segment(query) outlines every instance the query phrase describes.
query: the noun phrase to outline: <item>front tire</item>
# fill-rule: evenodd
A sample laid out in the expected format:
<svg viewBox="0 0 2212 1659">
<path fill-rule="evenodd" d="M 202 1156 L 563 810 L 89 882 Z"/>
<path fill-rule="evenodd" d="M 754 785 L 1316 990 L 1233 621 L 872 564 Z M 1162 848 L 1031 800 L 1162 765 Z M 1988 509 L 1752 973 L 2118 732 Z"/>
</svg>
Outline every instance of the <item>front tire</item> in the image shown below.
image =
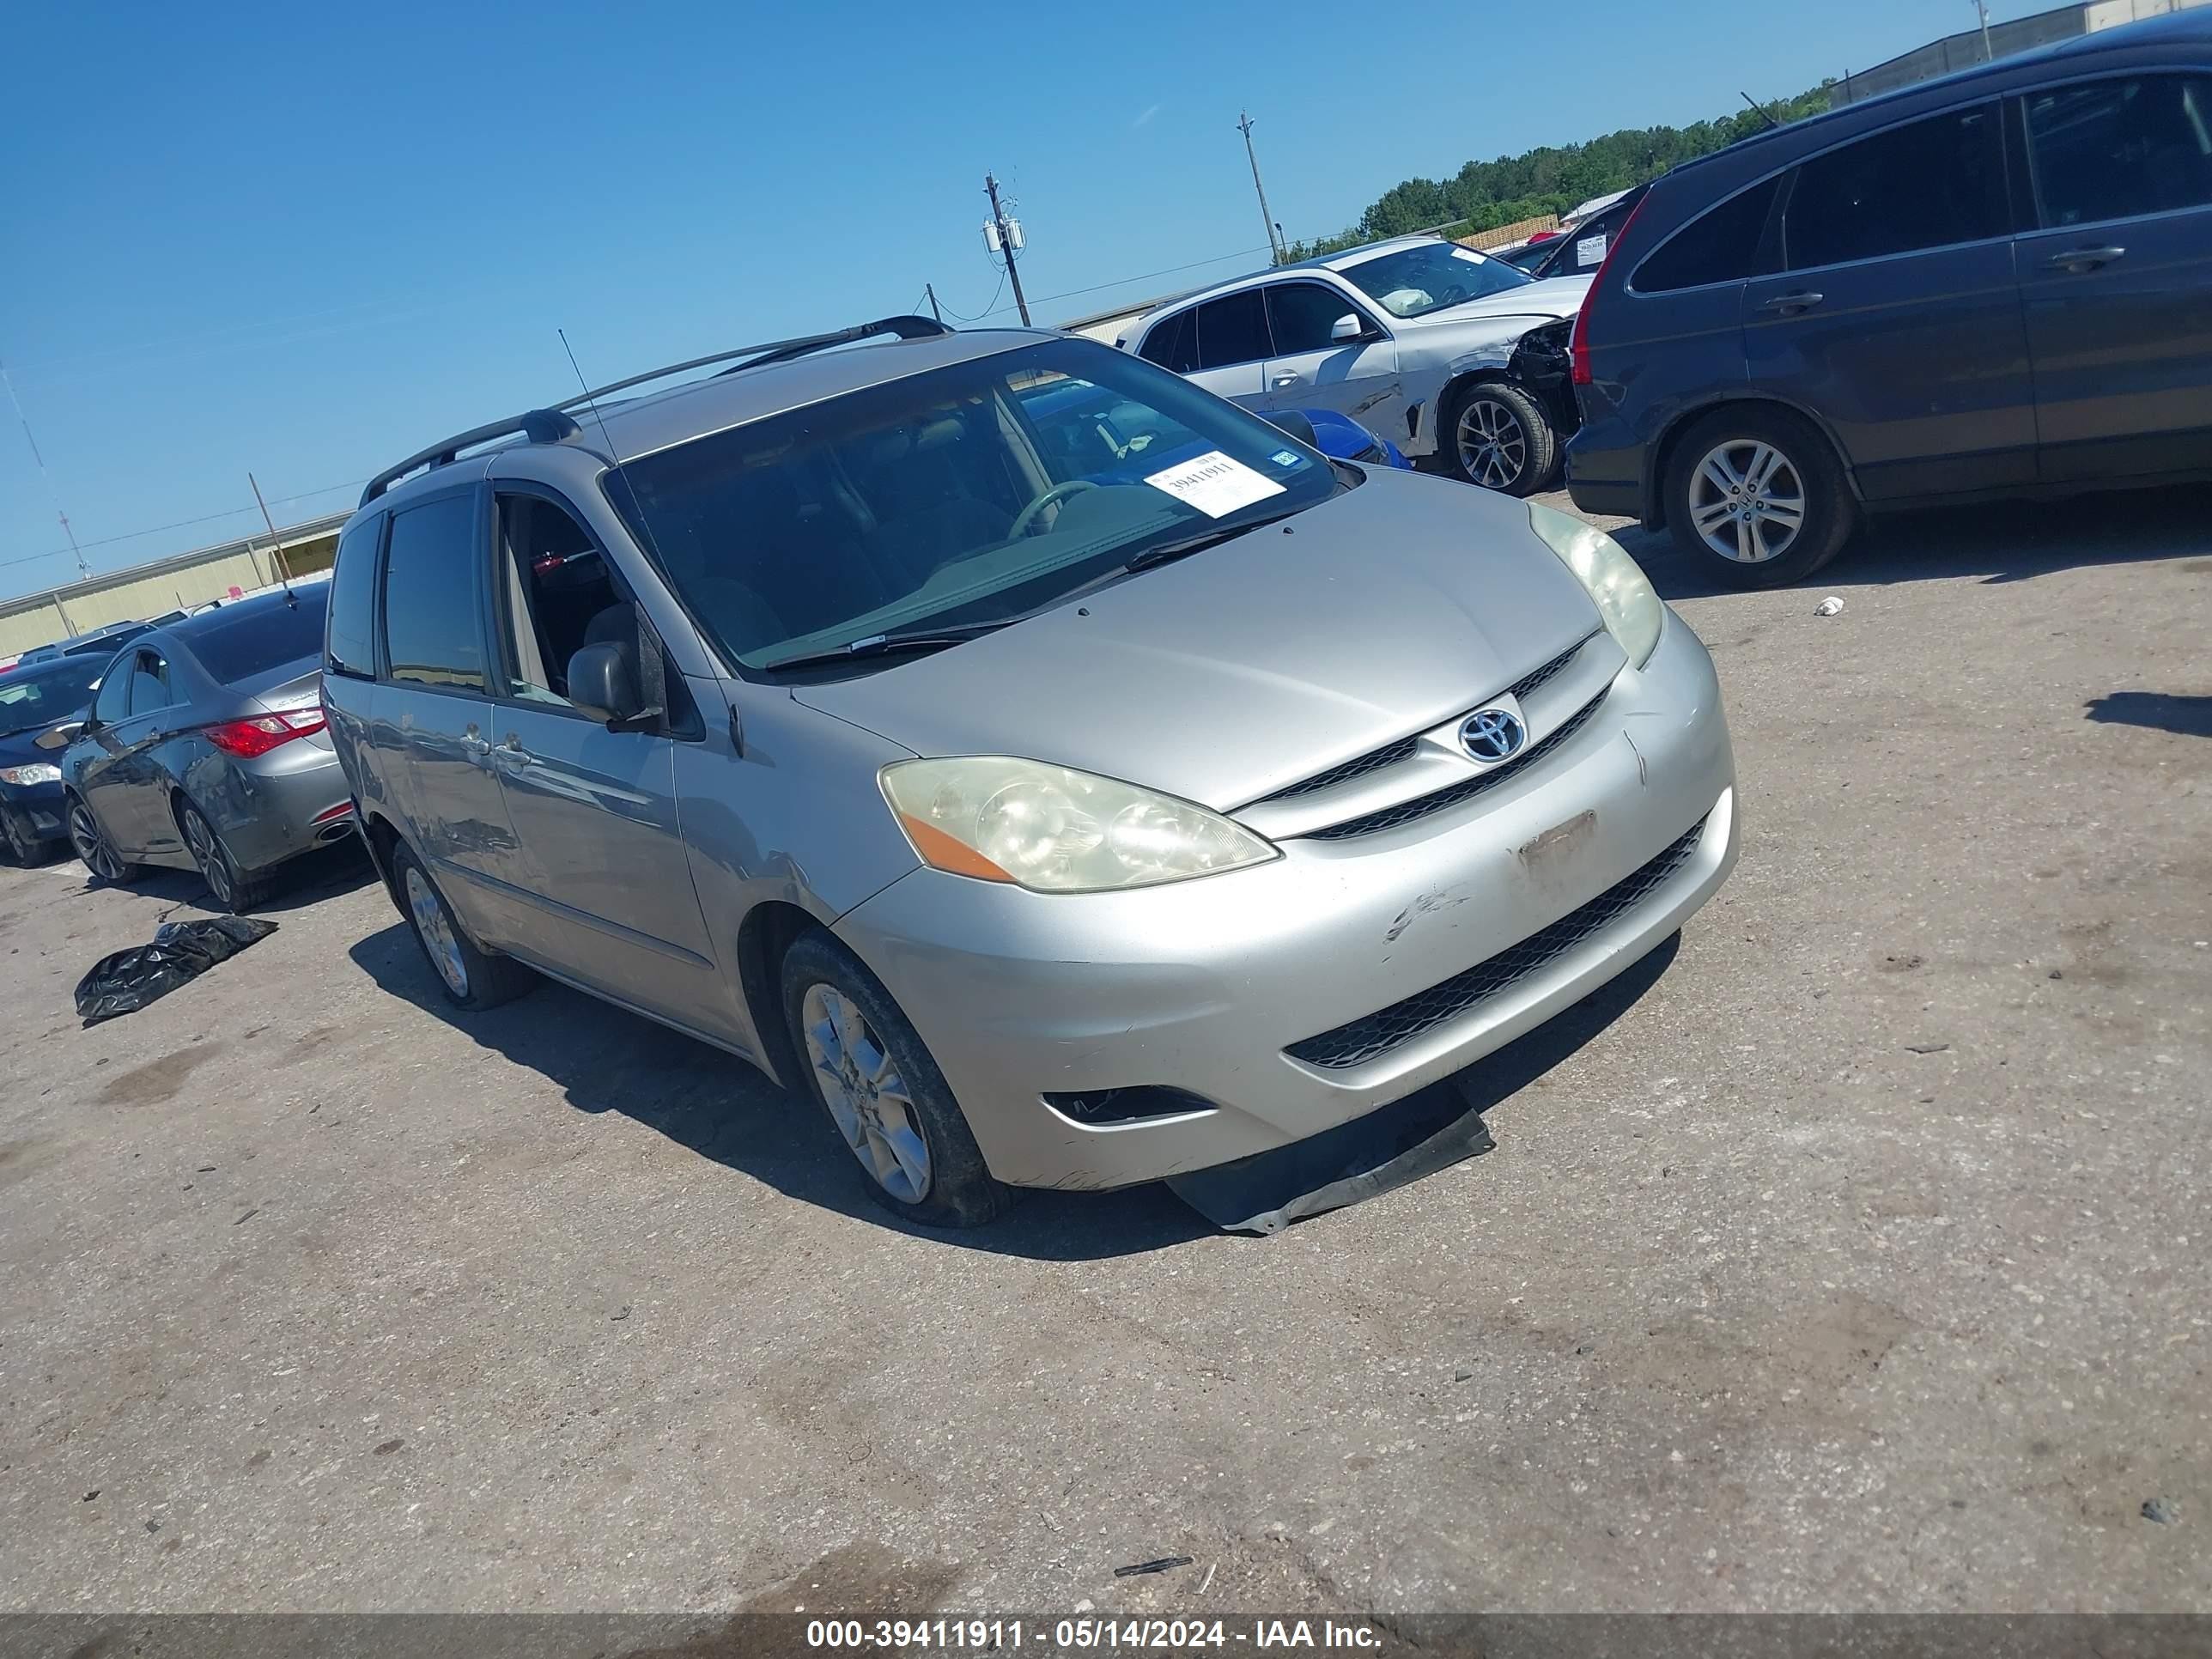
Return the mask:
<svg viewBox="0 0 2212 1659">
<path fill-rule="evenodd" d="M 23 867 L 33 867 L 45 863 L 50 855 L 47 843 L 32 834 L 14 811 L 0 806 L 0 842 L 14 862 Z"/>
<path fill-rule="evenodd" d="M 1445 469 L 1459 479 L 1519 498 L 1537 492 L 1552 479 L 1560 447 L 1545 412 L 1536 400 L 1516 385 L 1487 380 L 1463 388 L 1452 398 L 1442 432 Z"/>
<path fill-rule="evenodd" d="M 71 795 L 66 798 L 65 823 L 71 847 L 94 878 L 106 884 L 124 885 L 134 881 L 143 872 L 143 867 L 125 860 L 117 854 L 101 826 L 81 797 Z"/>
<path fill-rule="evenodd" d="M 811 1093 L 866 1175 L 870 1196 L 904 1218 L 925 1225 L 950 1228 L 979 1225 L 1001 1214 L 1013 1201 L 1014 1191 L 991 1176 L 959 1105 L 921 1039 L 885 988 L 850 951 L 823 933 L 799 939 L 784 957 L 781 974 L 782 1006 L 793 1049 L 807 1075 L 800 1088 Z"/>
<path fill-rule="evenodd" d="M 1825 437 L 1805 419 L 1781 409 L 1743 406 L 1716 411 L 1696 422 L 1674 447 L 1665 483 L 1665 515 L 1675 544 L 1707 571 L 1731 585 L 1754 589 L 1783 586 L 1802 580 L 1830 562 L 1844 545 L 1856 524 L 1856 508 L 1842 465 Z"/>
<path fill-rule="evenodd" d="M 492 1008 L 525 994 L 539 981 L 537 974 L 512 958 L 484 952 L 473 942 L 416 856 L 403 842 L 392 851 L 393 883 L 416 938 L 447 1000 L 456 1007 L 471 1012 Z"/>
<path fill-rule="evenodd" d="M 264 881 L 242 869 L 226 843 L 201 811 L 189 801 L 179 800 L 176 810 L 180 833 L 208 888 L 214 908 L 234 915 L 246 915 L 265 895 Z"/>
</svg>

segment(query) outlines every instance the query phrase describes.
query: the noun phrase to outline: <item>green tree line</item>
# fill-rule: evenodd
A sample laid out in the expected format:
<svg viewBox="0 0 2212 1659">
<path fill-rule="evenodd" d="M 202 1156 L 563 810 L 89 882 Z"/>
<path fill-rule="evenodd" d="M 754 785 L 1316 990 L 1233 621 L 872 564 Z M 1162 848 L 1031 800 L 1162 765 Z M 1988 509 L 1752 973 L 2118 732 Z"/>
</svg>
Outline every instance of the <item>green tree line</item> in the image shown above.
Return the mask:
<svg viewBox="0 0 2212 1659">
<path fill-rule="evenodd" d="M 1470 161 L 1450 179 L 1409 179 L 1389 190 L 1364 212 L 1358 223 L 1338 235 L 1291 245 L 1286 258 L 1296 259 L 1316 257 L 1366 242 L 1447 224 L 1449 234 L 1462 235 L 1547 214 L 1559 214 L 1583 201 L 1652 179 L 1677 164 L 1727 146 L 1765 127 L 1769 115 L 1747 108 L 1683 128 L 1663 126 L 1613 131 L 1581 143 L 1541 147 L 1487 161 Z M 1828 109 L 1830 82 L 1766 109 L 1775 121 L 1789 123 Z"/>
</svg>

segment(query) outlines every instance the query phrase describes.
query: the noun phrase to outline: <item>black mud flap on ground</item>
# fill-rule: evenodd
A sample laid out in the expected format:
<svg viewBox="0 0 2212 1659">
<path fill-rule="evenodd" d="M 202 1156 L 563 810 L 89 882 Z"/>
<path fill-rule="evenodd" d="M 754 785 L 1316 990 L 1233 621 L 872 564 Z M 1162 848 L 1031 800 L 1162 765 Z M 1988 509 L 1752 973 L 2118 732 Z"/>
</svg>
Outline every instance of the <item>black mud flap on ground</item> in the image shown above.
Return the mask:
<svg viewBox="0 0 2212 1659">
<path fill-rule="evenodd" d="M 1495 1148 L 1478 1106 L 1462 1092 L 1455 1079 L 1446 1079 L 1367 1115 L 1291 1146 L 1168 1180 L 1169 1188 L 1214 1224 L 1228 1230 L 1273 1235 L 1296 1220 L 1357 1203 Z"/>
<path fill-rule="evenodd" d="M 232 916 L 161 925 L 151 943 L 114 953 L 98 962 L 76 988 L 76 1006 L 86 1027 L 143 1007 L 277 930 L 275 922 Z"/>
</svg>

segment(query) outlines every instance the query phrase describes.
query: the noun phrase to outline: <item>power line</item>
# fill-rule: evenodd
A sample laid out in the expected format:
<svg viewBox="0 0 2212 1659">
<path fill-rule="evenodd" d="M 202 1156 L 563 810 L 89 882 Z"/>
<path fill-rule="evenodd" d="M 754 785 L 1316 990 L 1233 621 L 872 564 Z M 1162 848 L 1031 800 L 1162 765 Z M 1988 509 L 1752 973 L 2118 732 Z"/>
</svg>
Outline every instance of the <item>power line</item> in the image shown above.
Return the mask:
<svg viewBox="0 0 2212 1659">
<path fill-rule="evenodd" d="M 984 311 L 971 316 L 960 313 L 939 297 L 939 303 L 948 315 L 961 322 L 974 322 L 993 314 L 993 310 L 1000 295 L 1005 290 L 1006 276 L 1002 271 L 996 289 Z"/>
<path fill-rule="evenodd" d="M 1263 247 L 1247 249 L 1186 264 L 1041 297 L 1035 303 L 1042 305 L 1140 282 L 1146 282 L 1215 264 L 1246 258 L 1271 250 Z M 962 319 L 971 322 L 993 313 L 988 309 L 977 318 Z"/>
<path fill-rule="evenodd" d="M 257 508 L 247 506 L 147 528 L 77 544 L 83 549 L 98 548 L 166 532 L 254 513 Z M 273 498 L 270 505 L 284 505 L 343 490 L 360 489 L 368 480 L 362 479 L 283 497 Z M 52 557 L 68 556 L 70 550 L 64 549 L 0 562 L 0 568 L 9 568 Z"/>
</svg>

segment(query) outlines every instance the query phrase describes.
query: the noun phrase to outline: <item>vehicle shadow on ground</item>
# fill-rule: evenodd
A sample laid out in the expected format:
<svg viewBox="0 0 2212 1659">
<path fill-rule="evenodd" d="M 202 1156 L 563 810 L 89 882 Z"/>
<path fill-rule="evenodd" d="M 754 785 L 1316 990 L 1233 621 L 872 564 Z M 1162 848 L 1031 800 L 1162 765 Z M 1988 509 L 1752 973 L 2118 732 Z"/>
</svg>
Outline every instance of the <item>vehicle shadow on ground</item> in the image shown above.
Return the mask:
<svg viewBox="0 0 2212 1659">
<path fill-rule="evenodd" d="M 2094 722 L 2129 725 L 2186 736 L 2212 737 L 2212 696 L 2181 696 L 2156 692 L 2131 690 L 2115 692 L 2091 701 L 2085 707 L 2085 719 Z"/>
<path fill-rule="evenodd" d="M 869 1200 L 848 1155 L 817 1105 L 781 1091 L 739 1059 L 550 981 L 519 1000 L 478 1014 L 461 1014 L 445 1002 L 406 923 L 397 921 L 352 945 L 349 958 L 383 989 L 451 1024 L 477 1042 L 559 1085 L 570 1104 L 588 1114 L 618 1112 L 696 1153 L 798 1200 L 897 1231 L 967 1249 L 1042 1261 L 1096 1261 L 1150 1253 L 1214 1234 L 1217 1229 L 1160 1184 L 1105 1193 L 1036 1192 L 990 1225 L 951 1232 L 910 1226 Z M 1564 1060 L 1630 1009 L 1674 960 L 1678 933 L 1599 991 L 1461 1075 L 1458 1089 L 1470 1110 L 1484 1112 Z"/>
<path fill-rule="evenodd" d="M 1992 584 L 2024 580 L 2067 568 L 2178 559 L 2188 575 L 2212 575 L 2212 488 L 2190 485 L 2158 489 L 1937 508 L 1875 517 L 1836 560 L 1802 585 L 1810 592 L 1933 579 L 1978 576 Z M 1628 526 L 1613 532 L 1647 573 L 1662 597 L 1673 601 L 1738 592 L 1698 560 L 1677 548 L 1668 533 Z"/>
<path fill-rule="evenodd" d="M 273 876 L 270 892 L 250 913 L 258 916 L 279 916 L 356 890 L 375 878 L 375 870 L 358 842 L 350 838 L 293 859 Z M 213 905 L 204 881 L 196 872 L 149 866 L 122 890 L 161 905 L 163 920 L 189 920 L 221 914 Z M 76 868 L 87 891 L 98 885 L 81 866 Z"/>
</svg>

